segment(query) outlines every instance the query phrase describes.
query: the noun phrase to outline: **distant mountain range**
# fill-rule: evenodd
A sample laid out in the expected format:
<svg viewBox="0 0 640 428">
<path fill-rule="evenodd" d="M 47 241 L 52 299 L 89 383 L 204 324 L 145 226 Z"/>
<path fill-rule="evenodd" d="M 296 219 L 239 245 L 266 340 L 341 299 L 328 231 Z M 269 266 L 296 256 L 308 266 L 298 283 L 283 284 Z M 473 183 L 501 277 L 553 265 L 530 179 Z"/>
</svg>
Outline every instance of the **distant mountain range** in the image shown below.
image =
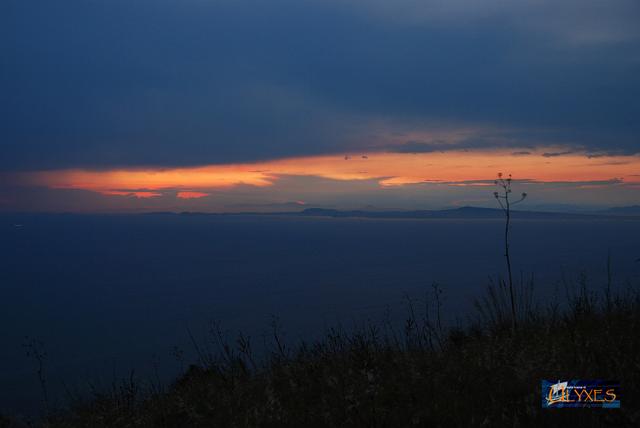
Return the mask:
<svg viewBox="0 0 640 428">
<path fill-rule="evenodd" d="M 302 211 L 297 215 L 308 216 L 343 217 L 378 218 L 437 219 L 484 219 L 503 218 L 504 214 L 501 209 L 473 207 L 467 206 L 453 209 L 432 210 L 394 211 L 369 211 L 361 210 L 345 211 L 317 208 L 310 208 Z M 549 212 L 525 211 L 512 210 L 512 218 L 517 219 L 540 219 L 547 218 L 551 219 L 570 218 L 587 218 L 612 216 L 612 214 L 599 213 L 597 214 L 584 214 Z"/>
<path fill-rule="evenodd" d="M 360 218 L 389 219 L 494 219 L 503 218 L 505 213 L 500 209 L 465 206 L 460 208 L 436 210 L 386 211 L 362 210 L 341 210 L 321 208 L 308 208 L 301 211 L 271 212 L 256 213 L 252 212 L 224 213 L 212 215 L 270 215 L 304 217 Z M 588 213 L 570 213 L 512 210 L 512 218 L 517 219 L 577 219 L 635 217 L 640 218 L 640 206 L 612 208 L 607 210 Z M 181 215 L 208 215 L 205 213 L 185 212 Z"/>
</svg>

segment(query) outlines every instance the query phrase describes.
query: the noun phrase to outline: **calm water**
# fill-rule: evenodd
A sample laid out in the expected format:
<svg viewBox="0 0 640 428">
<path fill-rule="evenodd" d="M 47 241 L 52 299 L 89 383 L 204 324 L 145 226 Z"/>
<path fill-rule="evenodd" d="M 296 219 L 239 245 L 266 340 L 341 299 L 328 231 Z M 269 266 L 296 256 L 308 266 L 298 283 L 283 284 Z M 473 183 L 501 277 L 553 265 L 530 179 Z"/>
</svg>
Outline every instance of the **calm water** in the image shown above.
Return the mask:
<svg viewBox="0 0 640 428">
<path fill-rule="evenodd" d="M 197 337 L 204 336 L 209 320 L 218 320 L 227 331 L 245 330 L 259 343 L 272 315 L 277 315 L 289 340 L 313 336 L 328 326 L 381 318 L 388 307 L 400 317 L 404 293 L 419 299 L 434 280 L 442 284 L 447 312 L 451 317 L 468 315 L 472 300 L 486 284 L 488 276 L 502 273 L 501 222 L 490 220 L 378 220 L 233 216 L 140 215 L 136 216 L 0 215 L 0 288 L 0 411 L 28 411 L 38 406 L 39 394 L 34 362 L 27 359 L 22 345 L 26 336 L 40 338 L 47 348 L 47 378 L 54 395 L 61 397 L 62 384 L 83 386 L 88 381 L 108 382 L 134 368 L 145 377 L 156 364 L 161 377 L 170 378 L 181 368 L 170 351 L 176 345 L 185 350 L 187 361 L 193 357 L 186 330 L 188 325 Z M 575 277 L 583 270 L 594 284 L 605 277 L 607 252 L 611 253 L 616 281 L 640 281 L 640 222 L 620 220 L 538 221 L 515 221 L 513 229 L 513 256 L 515 269 L 536 273 L 538 295 L 542 298 L 552 296 L 554 285 L 562 276 Z"/>
</svg>

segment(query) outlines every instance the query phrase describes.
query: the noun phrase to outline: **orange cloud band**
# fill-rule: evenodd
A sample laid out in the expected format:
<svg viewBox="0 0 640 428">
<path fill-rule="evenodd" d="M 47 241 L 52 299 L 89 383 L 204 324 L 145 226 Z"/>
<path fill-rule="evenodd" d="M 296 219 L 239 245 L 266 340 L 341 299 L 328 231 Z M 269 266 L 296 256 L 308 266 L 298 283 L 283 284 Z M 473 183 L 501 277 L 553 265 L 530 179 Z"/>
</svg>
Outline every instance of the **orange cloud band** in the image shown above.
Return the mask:
<svg viewBox="0 0 640 428">
<path fill-rule="evenodd" d="M 128 194 L 141 197 L 159 196 L 158 192 L 164 189 L 177 189 L 179 198 L 197 198 L 207 196 L 205 191 L 242 185 L 261 187 L 271 186 L 281 176 L 312 176 L 336 180 L 377 180 L 382 187 L 398 186 L 426 182 L 439 182 L 455 184 L 467 181 L 492 179 L 498 171 L 511 173 L 517 178 L 526 178 L 541 182 L 589 182 L 610 180 L 615 178 L 631 184 L 640 184 L 640 155 L 587 157 L 584 153 L 567 153 L 560 148 L 546 147 L 516 155 L 513 150 L 452 151 L 410 154 L 406 153 L 371 153 L 352 155 L 303 157 L 251 163 L 180 168 L 169 168 L 121 169 L 101 171 L 74 169 L 24 173 L 21 177 L 22 183 L 60 189 L 81 189 L 114 195 Z M 561 155 L 549 155 L 553 152 Z"/>
</svg>

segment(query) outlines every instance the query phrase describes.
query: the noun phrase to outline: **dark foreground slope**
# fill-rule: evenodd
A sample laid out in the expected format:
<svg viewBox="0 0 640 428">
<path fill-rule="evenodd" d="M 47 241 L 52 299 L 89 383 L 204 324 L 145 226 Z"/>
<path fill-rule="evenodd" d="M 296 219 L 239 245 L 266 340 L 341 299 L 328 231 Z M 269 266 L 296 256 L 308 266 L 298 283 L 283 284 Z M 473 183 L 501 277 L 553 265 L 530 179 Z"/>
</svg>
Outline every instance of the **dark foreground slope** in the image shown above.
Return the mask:
<svg viewBox="0 0 640 428">
<path fill-rule="evenodd" d="M 132 380 L 114 386 L 113 390 L 73 404 L 70 409 L 51 414 L 43 427 L 292 427 L 329 426 L 392 427 L 417 426 L 449 427 L 550 426 L 640 426 L 640 298 L 637 291 L 630 290 L 615 298 L 598 297 L 584 289 L 569 296 L 563 310 L 554 305 L 534 310 L 530 304 L 521 304 L 519 325 L 514 333 L 507 320 L 504 296 L 499 289 L 493 289 L 479 305 L 478 319 L 469 328 L 444 330 L 439 328 L 438 303 L 421 315 L 411 305 L 406 323 L 399 330 L 391 325 L 367 326 L 357 332 L 329 331 L 323 340 L 291 350 L 280 345 L 278 335 L 274 333 L 272 355 L 262 364 L 257 363 L 248 340 L 240 335 L 234 343 L 228 343 L 213 331 L 221 352 L 216 355 L 207 354 L 199 347 L 201 361 L 165 390 L 148 390 Z M 623 390 L 621 409 L 541 409 L 540 380 L 544 379 L 601 378 L 620 380 Z"/>
</svg>

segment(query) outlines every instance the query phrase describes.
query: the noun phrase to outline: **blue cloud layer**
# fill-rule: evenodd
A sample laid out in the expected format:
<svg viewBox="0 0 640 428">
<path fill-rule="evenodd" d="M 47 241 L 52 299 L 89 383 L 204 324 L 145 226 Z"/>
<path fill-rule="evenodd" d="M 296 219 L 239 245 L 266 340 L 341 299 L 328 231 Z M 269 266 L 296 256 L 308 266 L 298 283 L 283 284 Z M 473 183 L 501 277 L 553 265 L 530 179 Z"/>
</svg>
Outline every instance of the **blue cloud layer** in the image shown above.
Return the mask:
<svg viewBox="0 0 640 428">
<path fill-rule="evenodd" d="M 546 142 L 579 146 L 595 151 L 640 151 L 640 40 L 636 24 L 640 17 L 638 2 L 609 1 L 604 9 L 597 0 L 554 2 L 436 1 L 312 1 L 98 0 L 36 1 L 6 0 L 0 7 L 0 135 L 2 171 L 76 166 L 103 167 L 119 165 L 184 165 L 240 161 L 353 150 L 380 143 L 389 132 L 427 131 L 432 124 L 446 123 L 451 127 L 480 125 L 519 131 L 506 144 L 520 147 Z M 480 146 L 488 145 L 479 135 Z"/>
</svg>

